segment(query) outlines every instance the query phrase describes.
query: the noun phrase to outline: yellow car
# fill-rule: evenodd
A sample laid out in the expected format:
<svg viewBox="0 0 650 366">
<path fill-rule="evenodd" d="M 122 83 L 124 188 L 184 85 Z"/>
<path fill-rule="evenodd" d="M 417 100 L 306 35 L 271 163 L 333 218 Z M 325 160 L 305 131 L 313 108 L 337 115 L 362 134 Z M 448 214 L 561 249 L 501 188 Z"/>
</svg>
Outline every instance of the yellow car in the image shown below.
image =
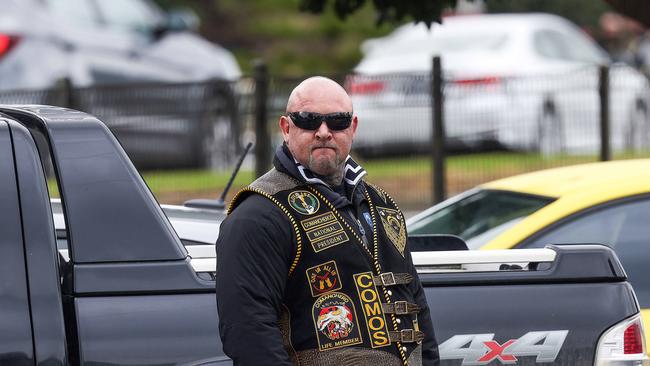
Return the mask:
<svg viewBox="0 0 650 366">
<path fill-rule="evenodd" d="M 614 249 L 624 267 L 637 295 L 642 310 L 646 339 L 650 339 L 650 159 L 639 159 L 585 164 L 545 170 L 498 180 L 481 185 L 432 207 L 409 219 L 407 225 L 409 234 L 452 234 L 462 237 L 471 249 L 538 248 L 550 244 L 589 243 L 603 243 Z"/>
</svg>

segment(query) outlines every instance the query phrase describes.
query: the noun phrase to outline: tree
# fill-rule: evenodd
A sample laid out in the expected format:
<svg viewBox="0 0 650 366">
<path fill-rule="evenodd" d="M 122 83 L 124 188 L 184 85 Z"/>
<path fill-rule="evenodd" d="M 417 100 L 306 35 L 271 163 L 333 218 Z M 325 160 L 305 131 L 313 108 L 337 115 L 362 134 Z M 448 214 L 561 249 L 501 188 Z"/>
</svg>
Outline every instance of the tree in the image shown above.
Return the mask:
<svg viewBox="0 0 650 366">
<path fill-rule="evenodd" d="M 458 0 L 372 0 L 374 6 L 377 11 L 377 24 L 381 24 L 385 22 L 398 23 L 406 18 L 410 18 L 416 22 L 425 22 L 429 27 L 433 21 L 441 23 L 441 15 L 445 9 L 454 9 Z M 344 19 L 349 15 L 364 6 L 367 0 L 332 0 L 335 12 L 339 18 Z M 301 0 L 299 9 L 321 14 L 331 0 Z"/>
<path fill-rule="evenodd" d="M 444 9 L 455 8 L 458 0 L 371 0 L 378 14 L 377 23 L 390 22 L 397 23 L 409 17 L 416 22 L 425 22 L 429 27 L 432 22 L 440 22 Z M 367 0 L 300 0 L 300 9 L 317 13 L 322 13 L 329 3 L 333 1 L 333 7 L 337 15 L 342 19 L 353 13 L 365 4 Z M 617 11 L 639 21 L 650 28 L 650 3 L 646 0 L 603 0 Z"/>
</svg>

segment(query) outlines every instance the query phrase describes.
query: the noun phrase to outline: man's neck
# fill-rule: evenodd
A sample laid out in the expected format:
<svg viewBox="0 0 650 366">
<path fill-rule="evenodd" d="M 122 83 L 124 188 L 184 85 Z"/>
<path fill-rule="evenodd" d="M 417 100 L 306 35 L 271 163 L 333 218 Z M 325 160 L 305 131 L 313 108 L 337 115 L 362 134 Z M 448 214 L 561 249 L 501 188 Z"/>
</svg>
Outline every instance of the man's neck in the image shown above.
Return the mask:
<svg viewBox="0 0 650 366">
<path fill-rule="evenodd" d="M 340 168 L 342 169 L 338 169 L 338 173 L 332 174 L 334 175 L 324 176 L 320 176 L 322 180 L 326 183 L 331 187 L 335 187 L 341 185 L 343 177 L 343 167 Z"/>
</svg>

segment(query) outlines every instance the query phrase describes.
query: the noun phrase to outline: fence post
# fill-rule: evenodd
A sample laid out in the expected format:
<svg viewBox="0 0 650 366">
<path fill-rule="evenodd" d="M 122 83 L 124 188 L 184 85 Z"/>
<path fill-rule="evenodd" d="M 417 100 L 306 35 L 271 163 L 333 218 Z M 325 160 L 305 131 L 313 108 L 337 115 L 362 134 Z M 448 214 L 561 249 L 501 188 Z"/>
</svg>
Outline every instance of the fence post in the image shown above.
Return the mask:
<svg viewBox="0 0 650 366">
<path fill-rule="evenodd" d="M 255 155 L 255 171 L 256 177 L 260 177 L 270 168 L 271 162 L 271 157 L 270 138 L 267 126 L 268 113 L 267 106 L 269 79 L 267 67 L 263 60 L 254 60 L 254 66 L 255 94 L 255 134 L 256 138 Z"/>
<path fill-rule="evenodd" d="M 56 100 L 54 103 L 57 106 L 66 108 L 75 109 L 75 103 L 73 93 L 73 88 L 71 80 L 68 78 L 60 78 L 56 83 L 55 89 L 58 93 Z"/>
<path fill-rule="evenodd" d="M 600 161 L 606 161 L 611 160 L 610 137 L 610 127 L 609 104 L 609 66 L 605 65 L 599 66 L 599 90 L 600 112 Z"/>
<path fill-rule="evenodd" d="M 442 90 L 443 86 L 441 59 L 439 56 L 434 56 L 432 64 L 431 104 L 432 110 L 432 151 L 433 195 L 433 203 L 435 204 L 444 200 L 446 195 L 445 158 L 445 147 L 444 118 L 443 109 L 444 103 Z"/>
</svg>

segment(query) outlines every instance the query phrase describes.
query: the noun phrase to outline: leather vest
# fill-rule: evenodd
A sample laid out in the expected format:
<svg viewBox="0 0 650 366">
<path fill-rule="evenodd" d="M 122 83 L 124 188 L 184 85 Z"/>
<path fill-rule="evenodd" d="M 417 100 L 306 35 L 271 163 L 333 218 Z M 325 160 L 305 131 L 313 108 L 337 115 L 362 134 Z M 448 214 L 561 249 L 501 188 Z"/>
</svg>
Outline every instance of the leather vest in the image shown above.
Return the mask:
<svg viewBox="0 0 650 366">
<path fill-rule="evenodd" d="M 259 194 L 267 198 L 280 208 L 293 227 L 297 248 L 290 267 L 283 301 L 285 308 L 278 321 L 284 337 L 284 344 L 294 364 L 318 365 L 339 363 L 361 365 L 420 365 L 421 360 L 419 344 L 424 336 L 418 329 L 417 318 L 418 307 L 408 285 L 412 279 L 409 273 L 409 256 L 406 250 L 406 229 L 403 215 L 390 197 L 379 188 L 363 183 L 356 189 L 363 189 L 370 209 L 368 221 L 373 226 L 373 233 L 367 233 L 369 243 L 366 248 L 361 238 L 360 224 L 348 214 L 337 210 L 315 186 L 301 183 L 287 175 L 273 169 L 236 195 L 229 208 L 229 213 L 249 194 Z"/>
</svg>

